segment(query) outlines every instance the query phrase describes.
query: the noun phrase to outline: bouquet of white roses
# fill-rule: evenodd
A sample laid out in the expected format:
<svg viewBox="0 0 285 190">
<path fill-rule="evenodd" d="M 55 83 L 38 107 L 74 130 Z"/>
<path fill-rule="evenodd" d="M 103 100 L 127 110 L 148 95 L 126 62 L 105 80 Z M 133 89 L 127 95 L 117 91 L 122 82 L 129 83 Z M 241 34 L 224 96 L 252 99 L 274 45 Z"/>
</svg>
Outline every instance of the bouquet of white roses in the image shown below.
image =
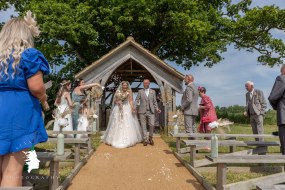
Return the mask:
<svg viewBox="0 0 285 190">
<path fill-rule="evenodd" d="M 115 95 L 116 101 L 117 105 L 118 104 L 120 112 L 121 118 L 123 117 L 123 102 L 128 98 L 129 94 L 129 92 L 124 93 L 120 91 L 117 91 L 119 92 Z"/>
</svg>

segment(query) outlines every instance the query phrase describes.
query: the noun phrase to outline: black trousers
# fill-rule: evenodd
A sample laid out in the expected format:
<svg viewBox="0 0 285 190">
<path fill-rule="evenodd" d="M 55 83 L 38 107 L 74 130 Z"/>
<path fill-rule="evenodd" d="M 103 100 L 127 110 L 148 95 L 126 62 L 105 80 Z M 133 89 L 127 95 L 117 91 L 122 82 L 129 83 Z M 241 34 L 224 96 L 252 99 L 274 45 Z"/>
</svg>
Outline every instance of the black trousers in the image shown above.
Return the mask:
<svg viewBox="0 0 285 190">
<path fill-rule="evenodd" d="M 283 125 L 279 125 L 278 128 L 279 137 L 281 146 L 281 152 L 284 156 L 285 154 L 285 124 L 281 124 Z"/>
</svg>

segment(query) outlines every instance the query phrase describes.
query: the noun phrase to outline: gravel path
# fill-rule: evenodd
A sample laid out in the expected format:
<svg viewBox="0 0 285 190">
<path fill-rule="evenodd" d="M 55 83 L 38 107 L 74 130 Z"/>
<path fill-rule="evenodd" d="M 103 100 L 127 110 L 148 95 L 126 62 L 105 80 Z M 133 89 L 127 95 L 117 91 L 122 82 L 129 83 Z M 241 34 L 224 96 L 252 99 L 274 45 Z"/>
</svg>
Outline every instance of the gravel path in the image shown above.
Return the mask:
<svg viewBox="0 0 285 190">
<path fill-rule="evenodd" d="M 174 156 L 166 143 L 160 137 L 154 138 L 155 146 L 148 146 L 144 147 L 141 143 L 133 147 L 122 149 L 118 149 L 102 144 L 100 146 L 73 180 L 68 190 L 138 190 L 157 190 L 161 189 L 166 190 L 205 190 L 202 186 Z"/>
</svg>

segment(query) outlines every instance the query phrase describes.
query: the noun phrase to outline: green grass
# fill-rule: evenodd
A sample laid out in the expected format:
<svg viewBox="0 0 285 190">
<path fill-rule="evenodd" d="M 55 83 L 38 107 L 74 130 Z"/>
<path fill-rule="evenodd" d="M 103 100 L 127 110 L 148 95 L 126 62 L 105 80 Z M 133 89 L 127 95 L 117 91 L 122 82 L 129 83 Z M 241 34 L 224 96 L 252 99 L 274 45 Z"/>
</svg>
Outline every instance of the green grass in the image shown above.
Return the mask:
<svg viewBox="0 0 285 190">
<path fill-rule="evenodd" d="M 237 182 L 251 179 L 268 175 L 273 173 L 265 172 L 241 172 L 243 171 L 237 172 L 229 171 L 227 174 L 227 183 L 233 183 Z M 227 133 L 232 134 L 252 134 L 252 130 L 250 125 L 248 124 L 235 124 L 230 127 L 230 131 L 225 132 Z M 176 151 L 176 143 L 175 138 L 171 137 L 164 133 L 160 133 L 163 140 L 167 143 L 172 151 Z M 216 182 L 216 172 L 201 172 L 201 173 L 213 186 Z M 264 133 L 266 134 L 270 134 L 274 131 L 278 130 L 276 125 L 265 125 L 264 128 Z M 280 151 L 279 147 L 269 147 L 269 153 L 279 153 Z M 196 158 L 197 160 L 205 158 L 205 154 L 210 154 L 202 151 L 199 151 L 199 153 Z M 229 148 L 227 147 L 219 147 L 219 153 L 229 153 Z M 254 147 L 236 147 L 236 151 L 244 150 L 249 149 Z M 239 138 L 236 140 L 250 141 L 254 141 L 254 139 L 252 138 Z M 267 138 L 264 140 L 269 141 L 279 141 L 279 139 L 277 138 Z M 185 161 L 189 162 L 189 156 L 186 156 L 188 157 L 184 157 Z M 182 142 L 181 147 L 185 147 Z M 244 165 L 238 165 L 241 166 L 246 166 Z M 271 165 L 275 165 L 277 164 L 273 164 Z"/>
<path fill-rule="evenodd" d="M 45 143 L 41 143 L 37 145 L 36 146 L 36 150 L 39 151 L 44 151 L 48 150 L 51 151 L 55 151 L 56 147 L 56 143 L 53 143 L 47 142 Z M 73 166 L 69 166 L 65 167 L 61 167 L 59 173 L 59 179 L 60 183 L 64 181 L 64 180 L 71 172 L 73 168 Z M 92 147 L 95 151 L 101 143 L 100 135 L 101 134 L 97 133 L 93 135 L 92 136 Z M 32 170 L 32 173 L 44 175 L 49 175 L 49 168 L 47 167 L 41 167 L 41 168 L 36 170 Z M 72 145 L 65 144 L 65 149 L 71 149 L 72 147 Z"/>
<path fill-rule="evenodd" d="M 272 172 L 238 172 L 228 171 L 227 174 L 227 184 L 234 183 L 242 181 L 246 181 L 247 180 L 256 178 L 268 175 L 273 174 Z M 214 187 L 216 183 L 216 172 L 201 172 L 201 175 L 205 177 L 206 180 L 210 182 Z"/>
</svg>

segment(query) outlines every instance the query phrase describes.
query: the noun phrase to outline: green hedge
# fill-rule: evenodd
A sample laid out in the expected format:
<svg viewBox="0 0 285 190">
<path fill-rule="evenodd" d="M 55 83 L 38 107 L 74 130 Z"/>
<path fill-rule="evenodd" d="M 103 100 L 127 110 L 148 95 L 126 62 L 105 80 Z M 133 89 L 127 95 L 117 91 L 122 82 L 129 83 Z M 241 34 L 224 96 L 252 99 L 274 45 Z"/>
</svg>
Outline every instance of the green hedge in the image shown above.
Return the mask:
<svg viewBox="0 0 285 190">
<path fill-rule="evenodd" d="M 233 122 L 243 124 L 248 124 L 249 122 L 249 118 L 243 115 L 245 108 L 244 106 L 233 105 L 235 106 L 223 107 L 216 107 L 216 111 L 218 118 L 226 118 Z M 272 110 L 268 110 L 266 113 L 265 117 L 264 124 L 273 125 L 275 125 L 277 122 L 276 115 L 276 111 Z"/>
</svg>

